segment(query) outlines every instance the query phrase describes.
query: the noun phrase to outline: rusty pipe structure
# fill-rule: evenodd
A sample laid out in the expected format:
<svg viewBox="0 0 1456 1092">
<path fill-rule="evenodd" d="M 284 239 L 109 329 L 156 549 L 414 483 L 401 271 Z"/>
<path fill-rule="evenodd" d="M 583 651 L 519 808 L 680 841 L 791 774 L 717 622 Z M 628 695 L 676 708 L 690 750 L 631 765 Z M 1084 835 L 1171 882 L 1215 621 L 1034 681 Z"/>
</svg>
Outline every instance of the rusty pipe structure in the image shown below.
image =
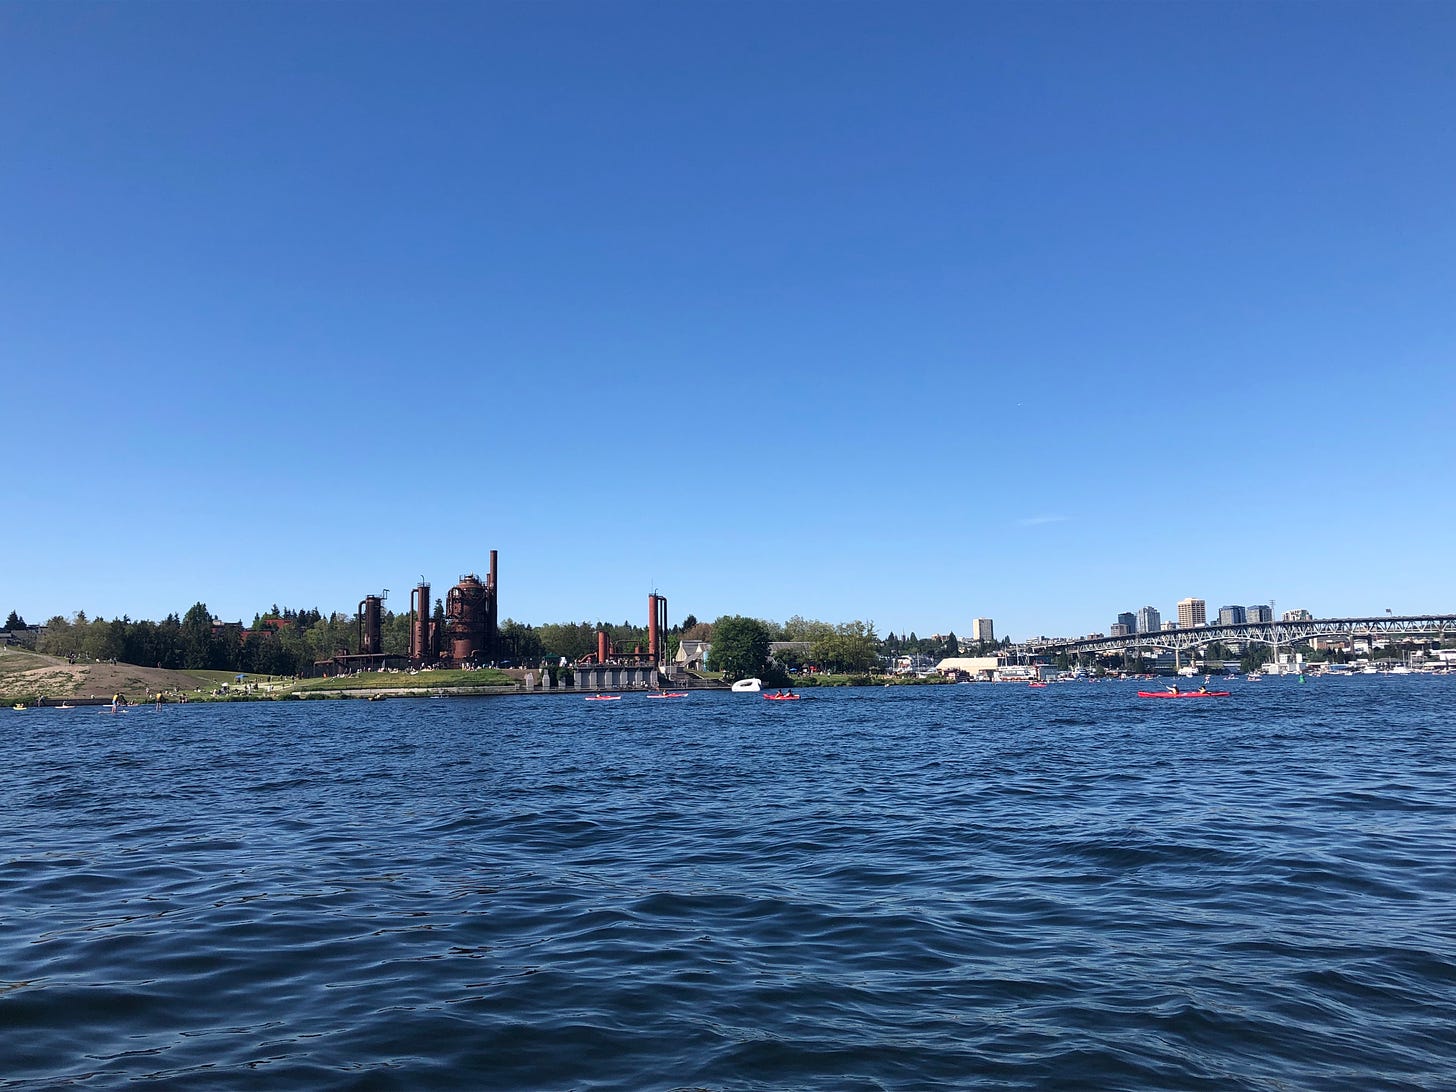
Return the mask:
<svg viewBox="0 0 1456 1092">
<path fill-rule="evenodd" d="M 356 624 L 359 652 L 366 655 L 379 655 L 382 649 L 381 627 L 382 607 L 382 596 L 368 595 L 360 602 L 356 618 Z"/>
<path fill-rule="evenodd" d="M 484 655 L 488 658 L 497 658 L 500 649 L 498 615 L 497 550 L 492 549 L 489 553 L 489 567 L 486 588 L 488 594 Z"/>
<path fill-rule="evenodd" d="M 411 593 L 411 615 L 409 657 L 412 663 L 420 664 L 430 661 L 429 651 L 432 646 L 430 614 L 430 584 L 422 581 Z"/>
<path fill-rule="evenodd" d="M 481 582 L 475 573 L 463 575 L 460 580 L 447 594 L 445 612 L 449 624 L 450 656 L 456 663 L 479 662 L 488 656 L 486 638 L 489 622 L 489 595 L 487 586 Z"/>
<path fill-rule="evenodd" d="M 667 632 L 667 598 L 654 592 L 649 595 L 648 656 L 651 663 L 655 666 L 662 666 L 662 644 Z"/>
</svg>

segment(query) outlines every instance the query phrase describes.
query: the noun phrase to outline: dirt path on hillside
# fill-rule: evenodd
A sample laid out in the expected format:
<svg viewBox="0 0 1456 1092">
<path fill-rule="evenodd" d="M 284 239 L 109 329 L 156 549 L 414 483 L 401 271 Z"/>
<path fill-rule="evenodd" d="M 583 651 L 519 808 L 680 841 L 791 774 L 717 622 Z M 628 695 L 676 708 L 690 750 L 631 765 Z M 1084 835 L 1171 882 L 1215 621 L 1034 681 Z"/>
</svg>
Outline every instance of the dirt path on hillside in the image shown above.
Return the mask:
<svg viewBox="0 0 1456 1092">
<path fill-rule="evenodd" d="M 140 667 L 136 665 L 103 663 L 71 664 L 60 658 L 7 651 L 0 655 L 0 697 L 10 701 L 18 697 L 73 698 L 98 697 L 108 698 L 119 692 L 133 702 L 143 701 L 160 690 L 165 693 L 194 693 L 200 685 L 209 690 L 211 685 L 184 671 Z"/>
</svg>

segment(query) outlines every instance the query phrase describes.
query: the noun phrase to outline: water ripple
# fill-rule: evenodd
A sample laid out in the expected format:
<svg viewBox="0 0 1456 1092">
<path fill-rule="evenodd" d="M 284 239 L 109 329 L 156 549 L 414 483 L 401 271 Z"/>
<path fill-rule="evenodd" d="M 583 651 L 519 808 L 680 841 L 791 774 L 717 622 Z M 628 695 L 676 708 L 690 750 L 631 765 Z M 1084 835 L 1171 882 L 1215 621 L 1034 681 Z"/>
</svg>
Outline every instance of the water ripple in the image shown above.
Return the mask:
<svg viewBox="0 0 1456 1092">
<path fill-rule="evenodd" d="M 1456 1071 L 1448 1011 L 1456 983 L 1456 807 L 1449 679 L 1260 683 L 1221 703 L 1139 703 L 1123 685 L 812 692 L 788 709 L 720 693 L 591 709 L 564 698 L 200 707 L 137 712 L 121 731 L 46 711 L 6 718 L 11 759 L 0 772 L 0 1027 L 0 1088 L 111 1087 L 133 1081 L 211 1088 L 790 1089 L 1435 1089 Z"/>
</svg>

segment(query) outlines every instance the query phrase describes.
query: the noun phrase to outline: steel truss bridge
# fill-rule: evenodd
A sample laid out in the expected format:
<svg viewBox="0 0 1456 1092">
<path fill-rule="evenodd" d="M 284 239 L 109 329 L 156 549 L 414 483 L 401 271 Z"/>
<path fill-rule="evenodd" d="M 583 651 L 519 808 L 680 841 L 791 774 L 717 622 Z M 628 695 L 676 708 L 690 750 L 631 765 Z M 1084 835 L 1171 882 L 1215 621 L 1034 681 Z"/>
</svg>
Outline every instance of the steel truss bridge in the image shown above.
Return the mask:
<svg viewBox="0 0 1456 1092">
<path fill-rule="evenodd" d="M 1112 637 L 1094 637 L 1068 641 L 1030 641 L 1013 648 L 1018 657 L 1065 654 L 1110 654 L 1141 649 L 1154 649 L 1178 653 L 1214 643 L 1261 643 L 1273 646 L 1302 643 L 1317 637 L 1358 637 L 1385 636 L 1442 638 L 1449 634 L 1456 637 L 1456 615 L 1386 616 L 1360 618 L 1336 618 L 1223 625 L 1213 624 L 1198 627 Z"/>
</svg>

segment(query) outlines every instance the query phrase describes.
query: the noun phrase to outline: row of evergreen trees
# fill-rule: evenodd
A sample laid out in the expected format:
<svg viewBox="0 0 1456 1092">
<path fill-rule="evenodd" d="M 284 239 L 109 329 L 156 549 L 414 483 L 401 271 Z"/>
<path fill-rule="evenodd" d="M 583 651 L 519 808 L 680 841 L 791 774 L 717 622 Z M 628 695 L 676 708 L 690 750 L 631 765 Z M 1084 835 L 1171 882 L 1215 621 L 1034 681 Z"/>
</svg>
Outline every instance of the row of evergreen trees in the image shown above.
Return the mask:
<svg viewBox="0 0 1456 1092">
<path fill-rule="evenodd" d="M 147 620 L 88 618 L 84 612 L 48 620 L 35 650 L 74 661 L 116 661 L 152 667 L 277 675 L 299 675 L 339 653 L 359 652 L 359 626 L 353 615 L 276 607 L 255 616 L 250 626 L 218 621 L 200 601 L 180 617 L 171 613 L 159 623 Z M 502 660 L 527 665 L 565 656 L 571 662 L 597 650 L 597 629 L 605 630 L 617 649 L 647 648 L 647 629 L 639 625 L 583 622 L 531 626 L 508 619 L 501 625 Z M 381 622 L 381 645 L 387 655 L 406 656 L 409 645 L 409 614 L 384 611 Z M 685 632 L 706 639 L 711 629 L 690 616 L 667 635 L 666 649 L 671 656 Z M 443 628 L 445 619 L 442 601 L 436 600 L 433 619 Z M 25 628 L 24 620 L 14 613 L 6 628 L 18 632 Z"/>
</svg>

